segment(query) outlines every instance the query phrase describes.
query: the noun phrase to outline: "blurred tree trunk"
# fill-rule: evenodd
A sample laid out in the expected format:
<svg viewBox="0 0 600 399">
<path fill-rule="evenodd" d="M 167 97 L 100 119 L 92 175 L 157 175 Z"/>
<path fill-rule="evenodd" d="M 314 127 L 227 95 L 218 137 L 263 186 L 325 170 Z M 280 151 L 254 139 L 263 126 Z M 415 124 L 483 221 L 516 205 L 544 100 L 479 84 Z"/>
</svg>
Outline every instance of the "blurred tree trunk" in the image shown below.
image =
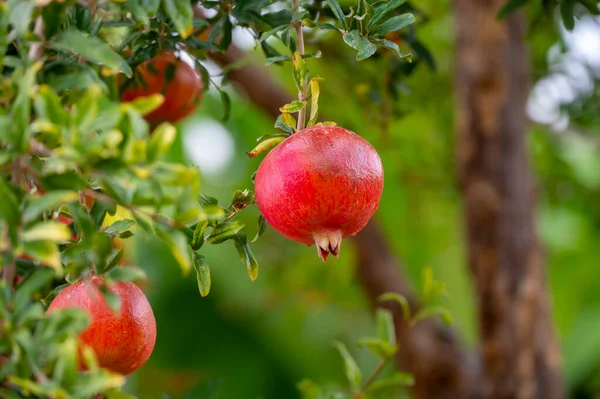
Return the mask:
<svg viewBox="0 0 600 399">
<path fill-rule="evenodd" d="M 512 399 L 551 399 L 564 397 L 560 366 L 560 355 L 551 320 L 545 281 L 544 257 L 535 228 L 534 186 L 525 148 L 526 119 L 525 108 L 529 84 L 528 56 L 524 42 L 524 21 L 519 12 L 499 22 L 495 16 L 507 0 L 456 0 L 457 52 L 455 81 L 457 93 L 457 162 L 461 190 L 464 197 L 469 262 L 478 296 L 478 308 L 483 366 L 481 384 L 485 398 Z"/>
</svg>

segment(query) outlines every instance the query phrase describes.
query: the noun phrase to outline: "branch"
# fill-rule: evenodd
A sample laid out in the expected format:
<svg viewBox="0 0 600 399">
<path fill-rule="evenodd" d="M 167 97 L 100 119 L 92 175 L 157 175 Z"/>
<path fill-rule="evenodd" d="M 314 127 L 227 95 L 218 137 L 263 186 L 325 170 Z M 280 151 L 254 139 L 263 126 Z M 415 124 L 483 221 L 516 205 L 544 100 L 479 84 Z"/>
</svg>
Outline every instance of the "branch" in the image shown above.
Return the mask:
<svg viewBox="0 0 600 399">
<path fill-rule="evenodd" d="M 432 321 L 424 321 L 411 330 L 405 322 L 400 307 L 389 306 L 394 315 L 400 349 L 397 360 L 401 367 L 414 375 L 416 380 L 415 391 L 419 398 L 456 398 L 467 399 L 477 397 L 472 393 L 478 385 L 475 378 L 478 365 L 467 355 L 454 334 L 449 330 Z M 377 297 L 386 292 L 397 292 L 409 298 L 414 297 L 399 270 L 400 266 L 386 242 L 386 238 L 376 219 L 372 219 L 369 223 L 352 241 L 358 253 L 358 276 L 373 305 L 378 306 Z M 247 65 L 229 72 L 230 81 L 252 102 L 275 119 L 279 114 L 279 105 L 291 102 L 292 96 L 276 84 L 265 69 L 254 65 Z M 246 56 L 241 50 L 232 45 L 225 53 L 210 53 L 210 58 L 223 67 L 238 62 Z"/>
<path fill-rule="evenodd" d="M 302 28 L 302 20 L 299 20 L 294 23 L 296 33 L 297 45 L 297 49 L 300 56 L 303 56 L 305 52 L 304 45 L 304 40 Z M 305 126 L 306 112 L 306 106 L 298 112 L 297 131 L 303 130 Z M 307 96 L 306 94 L 307 90 L 307 83 L 304 76 L 302 77 L 302 90 L 299 90 L 298 95 L 298 101 L 305 101 Z M 298 12 L 299 7 L 298 0 L 292 0 L 292 6 L 294 15 Z M 301 61 L 303 65 L 306 62 L 303 58 Z"/>
<path fill-rule="evenodd" d="M 33 61 L 37 61 L 41 59 L 43 53 L 45 38 L 44 36 L 45 24 L 43 19 L 40 15 L 36 20 L 34 28 L 34 33 L 41 41 L 36 43 L 32 44 L 29 50 L 29 59 Z"/>
</svg>

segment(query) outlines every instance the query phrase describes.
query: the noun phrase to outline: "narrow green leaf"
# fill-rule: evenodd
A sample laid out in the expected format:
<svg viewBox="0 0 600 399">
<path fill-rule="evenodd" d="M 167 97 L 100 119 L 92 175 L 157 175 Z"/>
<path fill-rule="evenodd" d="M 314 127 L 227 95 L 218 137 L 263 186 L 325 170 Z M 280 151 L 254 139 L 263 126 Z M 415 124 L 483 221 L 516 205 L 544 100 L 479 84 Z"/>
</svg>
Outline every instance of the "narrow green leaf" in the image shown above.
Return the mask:
<svg viewBox="0 0 600 399">
<path fill-rule="evenodd" d="M 407 13 L 401 15 L 395 16 L 389 19 L 380 25 L 373 29 L 372 34 L 375 35 L 383 35 L 391 32 L 395 32 L 415 22 L 415 17 L 411 13 Z"/>
<path fill-rule="evenodd" d="M 193 264 L 196 271 L 197 276 L 197 280 L 199 291 L 202 297 L 205 297 L 209 294 L 211 286 L 211 280 L 210 269 L 205 257 L 201 255 L 194 253 L 193 256 Z"/>
<path fill-rule="evenodd" d="M 117 234 L 125 231 L 129 229 L 133 226 L 135 225 L 135 221 L 130 219 L 123 219 L 114 222 L 103 230 L 104 233 L 110 235 Z"/>
<path fill-rule="evenodd" d="M 283 106 L 279 109 L 282 112 L 288 113 L 292 113 L 297 112 L 304 108 L 307 104 L 307 102 L 305 101 L 295 100 L 290 103 Z"/>
<path fill-rule="evenodd" d="M 379 21 L 380 21 L 391 11 L 397 8 L 401 5 L 407 1 L 405 0 L 390 0 L 384 3 L 381 3 L 381 6 L 375 8 L 373 17 L 371 19 L 367 27 L 369 31 L 376 27 Z"/>
<path fill-rule="evenodd" d="M 93 124 L 96 119 L 98 112 L 98 102 L 102 92 L 100 86 L 96 85 L 92 85 L 86 92 L 84 96 L 73 106 L 72 113 L 73 121 L 80 131 L 87 132 Z"/>
<path fill-rule="evenodd" d="M 27 1 L 12 1 L 10 9 L 10 22 L 14 27 L 20 36 L 25 36 L 28 31 L 29 25 L 31 22 L 32 13 L 35 6 L 33 2 Z"/>
<path fill-rule="evenodd" d="M 59 249 L 57 245 L 50 241 L 32 241 L 30 242 L 25 242 L 23 246 L 23 252 L 35 260 L 40 262 L 43 264 L 53 268 L 59 278 L 63 273 Z"/>
<path fill-rule="evenodd" d="M 428 303 L 431 298 L 432 290 L 434 283 L 433 274 L 433 270 L 429 267 L 425 267 L 422 272 L 422 290 L 423 302 Z"/>
<path fill-rule="evenodd" d="M 254 148 L 249 152 L 245 153 L 249 156 L 248 157 L 252 158 L 257 156 L 265 152 L 270 151 L 286 139 L 286 137 L 274 137 L 268 139 L 261 142 Z"/>
<path fill-rule="evenodd" d="M 233 221 L 231 222 L 226 222 L 219 225 L 214 228 L 206 239 L 206 241 L 212 244 L 219 244 L 227 240 L 235 238 L 237 233 L 245 226 L 238 221 Z"/>
<path fill-rule="evenodd" d="M 107 274 L 112 280 L 117 281 L 129 281 L 131 282 L 146 279 L 146 274 L 144 270 L 138 267 L 130 266 L 120 266 L 114 268 L 110 270 Z"/>
<path fill-rule="evenodd" d="M 565 28 L 570 31 L 573 30 L 575 23 L 574 8 L 575 4 L 575 0 L 563 0 L 560 4 L 560 12 Z"/>
<path fill-rule="evenodd" d="M 359 368 L 356 362 L 343 343 L 336 341 L 334 344 L 338 350 L 343 359 L 344 363 L 346 377 L 350 384 L 352 388 L 356 389 L 360 387 L 362 380 L 362 373 Z"/>
<path fill-rule="evenodd" d="M 372 353 L 383 360 L 388 360 L 392 358 L 397 352 L 398 348 L 395 344 L 391 344 L 384 340 L 377 338 L 366 338 L 358 341 L 358 345 L 367 347 Z"/>
<path fill-rule="evenodd" d="M 393 301 L 399 303 L 402 309 L 404 316 L 407 321 L 412 318 L 410 307 L 408 300 L 403 295 L 396 293 L 391 292 L 389 293 L 385 293 L 378 297 L 378 302 Z"/>
<path fill-rule="evenodd" d="M 69 30 L 59 33 L 50 43 L 50 47 L 58 51 L 69 53 L 73 52 L 81 55 L 88 60 L 105 66 L 115 73 L 121 71 L 128 77 L 132 77 L 132 70 L 125 60 L 110 48 L 110 46 L 103 41 L 95 37 L 87 36 L 82 32 L 74 30 Z"/>
<path fill-rule="evenodd" d="M 72 234 L 71 230 L 66 225 L 59 222 L 49 221 L 38 223 L 24 231 L 21 236 L 23 242 L 40 241 L 56 242 L 57 243 L 67 241 L 71 238 Z"/>
<path fill-rule="evenodd" d="M 173 22 L 181 37 L 185 39 L 193 32 L 193 13 L 190 1 L 188 0 L 163 0 L 163 4 L 167 15 Z"/>
<path fill-rule="evenodd" d="M 394 322 L 392 313 L 386 309 L 378 308 L 376 312 L 377 326 L 377 337 L 391 345 L 396 345 L 396 339 Z"/>
<path fill-rule="evenodd" d="M 23 150 L 27 147 L 29 130 L 28 128 L 31 115 L 31 97 L 36 79 L 36 75 L 42 66 L 42 62 L 37 62 L 26 70 L 24 76 L 19 79 L 19 88 L 18 93 L 12 105 L 11 114 L 13 122 L 13 126 L 11 138 L 11 143 L 15 148 Z"/>
<path fill-rule="evenodd" d="M 229 95 L 226 91 L 222 90 L 220 90 L 221 103 L 223 104 L 224 110 L 222 121 L 225 122 L 229 120 L 231 109 L 231 100 Z"/>
<path fill-rule="evenodd" d="M 345 42 L 351 47 L 358 51 L 356 59 L 359 61 L 366 59 L 373 55 L 376 51 L 377 47 L 366 38 L 361 36 L 358 30 L 354 30 L 347 33 L 343 36 Z"/>
<path fill-rule="evenodd" d="M 446 309 L 440 306 L 427 306 L 419 311 L 414 317 L 413 322 L 414 323 L 427 318 L 431 316 L 437 315 L 441 317 L 445 323 L 449 325 L 453 324 L 453 318 L 450 312 Z"/>
<path fill-rule="evenodd" d="M 523 6 L 529 2 L 531 0 L 509 0 L 502 8 L 498 14 L 497 18 L 500 20 L 503 20 L 519 8 Z"/>
<path fill-rule="evenodd" d="M 0 32 L 8 32 L 9 23 L 10 17 L 10 10 L 7 2 L 0 2 Z M 4 66 L 10 58 L 5 56 L 7 47 L 9 43 L 8 34 L 0 35 L 0 76 Z"/>
<path fill-rule="evenodd" d="M 338 22 L 339 22 L 344 30 L 346 29 L 346 25 L 345 16 L 337 0 L 326 0 L 327 5 L 329 6 Z"/>
<path fill-rule="evenodd" d="M 279 56 L 269 57 L 267 58 L 265 64 L 267 66 L 276 63 L 276 64 L 288 61 L 290 61 L 293 59 L 289 56 L 283 55 L 277 55 Z"/>
<path fill-rule="evenodd" d="M 261 42 L 278 33 L 286 29 L 289 29 L 289 25 L 280 25 L 268 31 L 262 33 L 259 39 Z"/>
<path fill-rule="evenodd" d="M 285 132 L 290 134 L 294 132 L 296 125 L 295 121 L 293 125 L 289 125 L 289 124 L 283 121 L 283 115 L 279 115 L 274 126 L 274 127 L 282 130 Z"/>
<path fill-rule="evenodd" d="M 61 190 L 56 191 L 52 191 L 39 197 L 29 197 L 27 205 L 23 211 L 23 222 L 28 223 L 34 220 L 44 212 L 56 210 L 60 205 L 79 200 L 79 193 L 73 191 Z"/>
<path fill-rule="evenodd" d="M 399 48 L 397 44 L 395 42 L 388 40 L 383 40 L 381 43 L 377 43 L 379 44 L 383 47 L 385 47 L 394 50 L 400 58 L 405 59 L 409 62 L 412 62 L 412 57 L 411 53 L 402 53 Z"/>
<path fill-rule="evenodd" d="M 37 94 L 34 100 L 34 106 L 38 116 L 60 126 L 65 125 L 67 120 L 67 114 L 59 99 L 58 95 L 47 85 L 41 85 Z"/>
<path fill-rule="evenodd" d="M 206 219 L 205 221 L 201 221 L 197 223 L 195 227 L 191 244 L 192 250 L 196 251 L 200 249 L 204 243 L 204 234 L 205 230 L 208 225 L 208 221 Z"/>
<path fill-rule="evenodd" d="M 310 82 L 311 102 L 310 117 L 306 127 L 311 127 L 316 123 L 318 116 L 318 105 L 319 95 L 320 91 L 318 81 L 317 79 L 312 79 Z"/>
<path fill-rule="evenodd" d="M 151 163 L 157 160 L 162 155 L 168 152 L 176 138 L 176 130 L 174 126 L 169 123 L 162 123 L 153 131 L 147 147 L 147 161 Z"/>
<path fill-rule="evenodd" d="M 384 391 L 391 388 L 408 387 L 414 385 L 414 377 L 408 373 L 395 372 L 393 375 L 384 379 L 376 381 L 367 389 L 367 393 L 373 397 L 380 397 L 376 395 L 381 395 L 383 390 Z"/>
<path fill-rule="evenodd" d="M 16 195 L 11 189 L 8 182 L 4 178 L 0 176 L 0 215 L 11 224 L 19 220 L 20 215 L 19 212 L 19 202 Z"/>
<path fill-rule="evenodd" d="M 54 277 L 54 270 L 47 268 L 41 268 L 37 267 L 31 275 L 24 279 L 22 283 L 17 286 L 15 292 L 14 305 L 14 313 L 16 314 L 24 308 L 30 298 L 34 293 L 41 292 L 43 288 L 49 286 Z"/>
<path fill-rule="evenodd" d="M 254 238 L 252 239 L 252 243 L 257 241 L 259 237 L 263 234 L 266 229 L 267 223 L 263 215 L 261 214 L 258 219 L 257 228 L 257 232 Z"/>
<path fill-rule="evenodd" d="M 244 233 L 238 233 L 234 240 L 237 251 L 240 258 L 246 267 L 247 272 L 251 280 L 255 281 L 258 276 L 259 266 L 248 244 L 247 238 Z"/>
<path fill-rule="evenodd" d="M 167 245 L 175 259 L 179 264 L 184 275 L 188 274 L 191 268 L 191 257 L 187 238 L 184 233 L 173 229 L 160 223 L 155 223 L 152 225 L 154 234 L 163 241 Z"/>
<path fill-rule="evenodd" d="M 150 113 L 155 110 L 163 104 L 164 100 L 164 96 L 160 93 L 156 93 L 148 96 L 138 97 L 133 100 L 133 101 L 126 103 L 133 108 L 142 115 L 146 115 Z"/>
</svg>

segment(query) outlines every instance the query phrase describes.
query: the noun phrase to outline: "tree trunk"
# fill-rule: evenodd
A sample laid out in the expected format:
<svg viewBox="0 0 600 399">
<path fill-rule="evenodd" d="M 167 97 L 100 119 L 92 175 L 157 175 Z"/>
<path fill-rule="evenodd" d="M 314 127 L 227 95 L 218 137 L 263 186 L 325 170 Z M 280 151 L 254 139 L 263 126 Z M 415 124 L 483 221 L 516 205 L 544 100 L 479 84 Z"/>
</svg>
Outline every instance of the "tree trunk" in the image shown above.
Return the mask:
<svg viewBox="0 0 600 399">
<path fill-rule="evenodd" d="M 528 57 L 524 41 L 524 20 L 518 12 L 504 21 L 498 21 L 495 16 L 507 0 L 456 0 L 457 50 L 456 68 L 457 112 L 457 161 L 460 185 L 464 198 L 469 261 L 478 296 L 478 309 L 483 367 L 481 384 L 485 398 L 504 399 L 551 399 L 564 397 L 559 350 L 553 330 L 545 284 L 544 255 L 535 231 L 534 189 L 525 146 L 526 119 L 525 110 L 529 79 Z"/>
</svg>

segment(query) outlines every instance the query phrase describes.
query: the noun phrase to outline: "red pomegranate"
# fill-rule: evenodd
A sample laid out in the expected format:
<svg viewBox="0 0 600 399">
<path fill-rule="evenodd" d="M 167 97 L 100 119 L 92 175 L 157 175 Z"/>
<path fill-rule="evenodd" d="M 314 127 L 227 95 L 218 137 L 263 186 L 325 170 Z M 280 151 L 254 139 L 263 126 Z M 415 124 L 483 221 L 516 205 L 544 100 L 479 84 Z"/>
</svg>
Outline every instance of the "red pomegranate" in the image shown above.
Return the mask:
<svg viewBox="0 0 600 399">
<path fill-rule="evenodd" d="M 285 140 L 266 156 L 259 167 L 255 180 L 256 202 L 266 221 L 276 230 L 289 239 L 309 245 L 316 244 L 319 256 L 325 261 L 329 253 L 337 257 L 342 239 L 357 233 L 364 227 L 378 207 L 383 188 L 383 167 L 378 153 L 366 140 L 351 131 L 335 126 L 315 126 L 300 131 Z"/>
<path fill-rule="evenodd" d="M 48 313 L 61 309 L 75 307 L 83 309 L 91 316 L 91 322 L 87 329 L 80 335 L 80 340 L 91 347 L 94 351 L 101 367 L 126 375 L 130 374 L 143 365 L 149 357 L 155 345 L 156 333 L 156 322 L 150 304 L 141 290 L 134 284 L 130 282 L 119 282 L 109 287 L 109 290 L 120 298 L 121 304 L 120 313 L 116 313 L 109 307 L 98 288 L 104 281 L 96 276 L 76 283 L 66 288 L 55 297 L 48 309 Z"/>
<path fill-rule="evenodd" d="M 166 51 L 144 62 L 137 67 L 134 74 L 134 78 L 124 89 L 121 95 L 121 100 L 127 102 L 138 98 L 160 93 L 164 96 L 164 102 L 156 109 L 144 117 L 154 127 L 163 122 L 175 123 L 192 113 L 202 101 L 204 93 L 204 83 L 198 72 L 184 61 L 178 58 L 174 52 Z"/>
</svg>

